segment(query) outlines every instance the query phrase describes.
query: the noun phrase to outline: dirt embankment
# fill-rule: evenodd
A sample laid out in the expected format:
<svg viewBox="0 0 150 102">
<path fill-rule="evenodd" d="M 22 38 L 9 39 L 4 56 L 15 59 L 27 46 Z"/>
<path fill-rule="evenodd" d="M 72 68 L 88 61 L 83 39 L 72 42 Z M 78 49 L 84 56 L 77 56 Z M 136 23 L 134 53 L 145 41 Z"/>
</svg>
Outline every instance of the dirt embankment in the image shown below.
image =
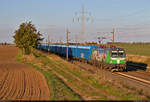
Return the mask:
<svg viewBox="0 0 150 102">
<path fill-rule="evenodd" d="M 6 46 L 2 46 L 1 44 L 0 49 L 0 100 L 49 100 L 49 89 L 47 85 L 46 81 L 43 75 L 35 69 L 23 64 L 16 62 L 16 58 L 15 58 L 18 52 L 18 49 L 15 47 L 10 45 Z"/>
<path fill-rule="evenodd" d="M 138 63 L 142 63 L 147 65 L 147 69 L 146 67 L 147 71 L 150 71 L 150 57 L 146 56 L 142 56 L 136 55 L 127 54 L 127 61 L 130 61 Z"/>
</svg>

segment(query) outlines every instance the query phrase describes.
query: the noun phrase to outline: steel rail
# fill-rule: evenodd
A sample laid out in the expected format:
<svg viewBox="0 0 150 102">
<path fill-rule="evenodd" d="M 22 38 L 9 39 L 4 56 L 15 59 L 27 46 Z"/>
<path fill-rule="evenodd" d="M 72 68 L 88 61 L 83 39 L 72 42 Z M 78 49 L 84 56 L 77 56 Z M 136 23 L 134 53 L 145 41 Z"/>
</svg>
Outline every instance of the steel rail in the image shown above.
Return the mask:
<svg viewBox="0 0 150 102">
<path fill-rule="evenodd" d="M 150 81 L 146 80 L 142 78 L 138 78 L 134 76 L 126 74 L 120 72 L 116 72 L 116 74 L 118 74 L 132 79 L 137 80 L 141 82 L 143 82 L 150 85 Z"/>
</svg>

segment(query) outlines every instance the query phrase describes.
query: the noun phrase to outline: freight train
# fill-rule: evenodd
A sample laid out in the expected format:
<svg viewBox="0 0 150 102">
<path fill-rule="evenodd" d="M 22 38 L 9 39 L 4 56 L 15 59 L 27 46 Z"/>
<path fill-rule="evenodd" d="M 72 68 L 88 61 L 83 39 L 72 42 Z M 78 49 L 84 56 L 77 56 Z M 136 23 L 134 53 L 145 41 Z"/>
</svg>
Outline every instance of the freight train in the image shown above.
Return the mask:
<svg viewBox="0 0 150 102">
<path fill-rule="evenodd" d="M 69 45 L 68 48 L 68 56 L 71 58 L 76 59 L 83 60 L 91 64 L 93 64 L 101 68 L 104 68 L 113 72 L 114 71 L 122 71 L 126 70 L 126 54 L 124 49 L 123 48 L 109 47 L 96 46 L 80 45 Z M 67 47 L 66 45 L 62 45 L 52 44 L 51 45 L 45 44 L 40 44 L 37 46 L 37 50 L 38 49 L 51 52 L 52 53 L 58 54 L 62 56 L 66 56 Z"/>
</svg>

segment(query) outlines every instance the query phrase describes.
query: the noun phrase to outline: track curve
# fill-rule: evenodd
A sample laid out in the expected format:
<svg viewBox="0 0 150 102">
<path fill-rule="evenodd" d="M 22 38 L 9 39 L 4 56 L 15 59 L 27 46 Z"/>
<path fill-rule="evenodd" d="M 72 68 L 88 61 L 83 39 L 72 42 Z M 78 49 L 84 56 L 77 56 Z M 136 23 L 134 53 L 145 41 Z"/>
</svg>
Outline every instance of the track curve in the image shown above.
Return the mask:
<svg viewBox="0 0 150 102">
<path fill-rule="evenodd" d="M 43 75 L 39 72 L 33 68 L 23 64 L 16 62 L 16 61 L 15 57 L 18 52 L 18 50 L 16 47 L 12 46 L 0 46 L 0 100 L 49 100 L 49 89 L 47 85 L 46 81 Z"/>
</svg>

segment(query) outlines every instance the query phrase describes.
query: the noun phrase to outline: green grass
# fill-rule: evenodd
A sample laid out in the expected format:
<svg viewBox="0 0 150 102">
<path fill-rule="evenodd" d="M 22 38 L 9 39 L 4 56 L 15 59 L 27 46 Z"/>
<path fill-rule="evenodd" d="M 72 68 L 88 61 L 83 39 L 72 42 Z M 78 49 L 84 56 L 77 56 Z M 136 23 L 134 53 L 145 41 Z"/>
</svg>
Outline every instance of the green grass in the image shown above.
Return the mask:
<svg viewBox="0 0 150 102">
<path fill-rule="evenodd" d="M 91 93 L 95 93 L 91 90 L 90 92 L 87 88 L 90 86 L 83 84 L 85 83 L 80 82 L 81 85 L 80 86 L 77 82 L 79 81 L 75 78 L 71 76 L 73 75 L 68 75 L 70 74 L 66 73 L 66 71 L 76 76 L 76 77 L 80 76 L 82 72 L 81 72 L 78 70 L 74 70 L 73 72 L 65 69 L 69 69 L 69 67 L 68 66 L 64 64 L 57 63 L 55 62 L 60 62 L 62 61 L 58 61 L 54 60 L 55 61 L 48 59 L 46 60 L 49 60 L 50 63 L 47 63 L 51 68 L 61 75 L 66 79 L 67 79 L 67 80 L 70 85 L 75 87 L 81 91 L 86 94 L 91 95 L 91 97 L 96 95 Z M 94 92 L 96 93 L 97 96 L 98 94 L 99 99 L 103 100 L 107 100 L 107 98 L 103 95 L 98 92 Z"/>
<path fill-rule="evenodd" d="M 133 92 L 128 95 L 121 95 L 124 94 L 128 93 L 125 91 L 127 90 L 121 90 L 120 88 L 120 91 L 117 91 L 114 89 L 113 88 L 110 84 L 111 83 L 100 84 L 98 83 L 98 79 L 97 79 L 91 75 L 90 74 L 88 78 L 86 74 L 88 72 L 82 71 L 78 69 L 70 70 L 73 68 L 70 68 L 60 60 L 59 61 L 55 60 L 50 60 L 53 61 L 53 63 L 56 63 L 54 64 L 59 66 L 59 68 L 60 68 L 67 71 L 71 73 L 77 77 L 78 77 L 82 80 L 101 90 L 103 90 L 107 92 L 109 94 L 117 97 L 124 100 L 128 100 L 136 98 L 137 99 L 141 99 L 137 94 Z M 66 74 L 64 73 L 59 73 L 64 76 Z M 57 69 L 58 71 L 58 68 Z"/>
<path fill-rule="evenodd" d="M 50 89 L 50 99 L 53 100 L 80 100 L 82 99 L 81 96 L 80 96 L 74 92 L 73 91 L 70 87 L 69 87 L 56 75 L 50 70 L 49 71 L 45 71 L 39 68 L 38 68 L 34 67 L 41 72 L 42 72 L 46 79 L 49 87 Z"/>
<path fill-rule="evenodd" d="M 67 78 L 67 81 L 69 84 L 70 85 L 73 87 L 74 87 L 74 89 L 79 91 L 83 94 L 86 95 L 90 95 L 88 96 L 93 97 L 96 95 L 91 93 L 94 93 L 94 91 L 99 99 L 103 100 L 107 100 L 106 96 L 105 96 L 99 92 L 95 92 L 95 91 L 96 90 L 92 90 L 88 88 L 90 87 L 82 82 L 78 82 L 78 80 L 71 75 L 67 73 L 66 72 L 66 71 L 69 72 L 65 69 L 68 68 L 66 69 L 70 68 L 66 65 L 65 64 L 61 64 L 57 63 L 62 61 L 61 60 L 57 61 L 58 60 L 52 60 L 48 58 L 47 57 L 42 55 L 42 56 L 36 58 L 38 59 L 46 66 L 48 65 L 51 69 L 52 70 L 56 72 L 60 75 L 64 77 L 66 80 Z M 75 74 L 78 75 L 80 75 L 77 73 L 82 73 L 78 70 L 75 70 Z M 93 99 L 95 98 L 91 98 Z"/>
<path fill-rule="evenodd" d="M 150 52 L 149 54 L 150 50 L 150 43 L 116 43 L 112 45 L 117 45 L 115 46 L 120 47 L 125 49 L 127 54 L 131 54 L 145 56 L 150 56 Z"/>
<path fill-rule="evenodd" d="M 117 90 L 116 86 L 108 82 L 104 82 L 103 84 L 99 83 L 99 81 L 104 81 L 103 79 L 99 79 L 98 76 L 92 75 L 94 74 L 89 74 L 87 71 L 83 70 L 76 66 L 73 66 L 74 68 L 71 67 L 69 63 L 64 63 L 66 62 L 62 59 L 58 58 L 52 58 L 55 56 L 49 55 L 48 56 L 40 52 L 34 52 L 38 61 L 39 59 L 42 64 L 43 62 L 43 66 L 48 66 L 51 68 L 49 69 L 43 70 L 43 69 L 36 67 L 38 66 L 33 66 L 33 64 L 31 64 L 32 66 L 38 70 L 43 73 L 43 74 L 47 80 L 48 86 L 50 87 L 50 91 L 51 99 L 52 99 L 56 100 L 60 98 L 64 100 L 78 100 L 83 99 L 71 89 L 68 86 L 68 84 L 72 86 L 75 89 L 73 90 L 78 90 L 78 93 L 79 91 L 81 96 L 83 95 L 87 95 L 91 97 L 92 97 L 92 99 L 106 100 L 110 100 L 111 98 L 106 96 L 112 95 L 111 96 L 117 97 L 117 99 L 126 100 L 139 100 L 143 99 L 135 92 L 128 92 L 127 90 L 119 88 L 121 89 Z M 60 75 L 67 79 L 67 83 L 63 83 L 65 82 L 63 81 L 53 73 L 53 71 L 57 72 Z M 96 88 L 96 90 L 90 89 L 89 85 L 95 88 Z M 75 78 L 77 77 L 78 78 L 83 81 L 81 82 L 80 82 Z M 104 90 L 107 94 L 108 95 L 104 95 L 103 92 Z M 19 58 L 21 55 L 18 54 Z M 77 76 L 75 77 L 72 76 L 72 75 Z M 86 84 L 82 83 L 84 82 L 88 84 Z M 71 74 L 68 74 L 69 73 Z"/>
<path fill-rule="evenodd" d="M 40 68 L 32 64 L 33 63 L 26 62 L 21 59 L 22 55 L 22 54 L 20 51 L 16 57 L 18 59 L 16 60 L 22 63 L 27 64 L 31 66 L 42 73 L 45 77 L 47 81 L 48 86 L 50 90 L 50 100 L 82 100 L 82 97 L 76 93 L 69 87 L 68 86 L 68 85 L 64 83 L 64 81 L 59 78 L 56 74 L 54 74 L 52 70 L 47 70 L 47 71 Z M 41 56 L 44 61 L 48 61 L 43 58 L 45 56 Z M 44 63 L 50 63 L 48 62 L 50 61 L 46 62 Z"/>
</svg>

